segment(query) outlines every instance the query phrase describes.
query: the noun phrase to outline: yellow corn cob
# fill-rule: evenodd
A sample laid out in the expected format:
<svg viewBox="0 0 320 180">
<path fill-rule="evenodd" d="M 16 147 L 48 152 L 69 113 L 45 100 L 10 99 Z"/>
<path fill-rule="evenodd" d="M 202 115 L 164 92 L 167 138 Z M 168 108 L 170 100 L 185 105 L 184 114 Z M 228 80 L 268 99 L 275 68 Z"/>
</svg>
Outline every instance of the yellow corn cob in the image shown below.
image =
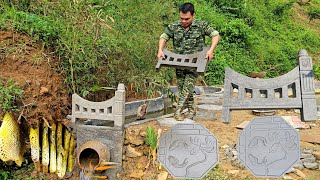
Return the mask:
<svg viewBox="0 0 320 180">
<path fill-rule="evenodd" d="M 56 125 L 54 122 L 51 126 L 50 137 L 50 163 L 49 167 L 50 173 L 55 173 L 56 171 L 56 167 L 57 169 L 56 164 Z"/>
<path fill-rule="evenodd" d="M 56 174 L 60 173 L 62 170 L 62 162 L 64 151 L 62 144 L 62 124 L 60 123 L 58 123 L 57 134 L 57 167 Z"/>
<path fill-rule="evenodd" d="M 73 136 L 71 136 L 70 143 L 69 152 L 68 159 L 67 172 L 72 172 L 73 162 L 73 155 L 74 151 L 73 153 L 74 145 L 74 140 Z"/>
<path fill-rule="evenodd" d="M 58 172 L 58 177 L 63 178 L 66 172 L 67 164 L 67 160 L 69 152 L 69 147 L 70 147 L 69 145 L 71 134 L 67 129 L 65 129 L 64 138 L 64 153 L 62 161 L 62 167 L 60 172 Z"/>
<path fill-rule="evenodd" d="M 37 171 L 40 171 L 40 146 L 39 131 L 39 127 L 33 128 L 31 126 L 29 136 L 30 140 L 31 152 L 31 157 L 34 163 L 35 167 Z"/>
<path fill-rule="evenodd" d="M 48 172 L 48 167 L 50 159 L 49 159 L 50 157 L 49 146 L 48 133 L 49 135 L 48 130 L 49 132 L 48 127 L 48 126 L 45 122 L 44 125 L 42 137 L 42 162 L 43 172 L 46 173 Z"/>
<path fill-rule="evenodd" d="M 8 160 L 14 161 L 20 167 L 24 159 L 23 156 L 21 143 L 20 138 L 20 131 L 18 123 L 13 119 L 11 115 L 7 112 L 4 117 L 3 120 L 2 124 L 0 128 L 0 159 L 3 161 L 10 161 Z"/>
</svg>

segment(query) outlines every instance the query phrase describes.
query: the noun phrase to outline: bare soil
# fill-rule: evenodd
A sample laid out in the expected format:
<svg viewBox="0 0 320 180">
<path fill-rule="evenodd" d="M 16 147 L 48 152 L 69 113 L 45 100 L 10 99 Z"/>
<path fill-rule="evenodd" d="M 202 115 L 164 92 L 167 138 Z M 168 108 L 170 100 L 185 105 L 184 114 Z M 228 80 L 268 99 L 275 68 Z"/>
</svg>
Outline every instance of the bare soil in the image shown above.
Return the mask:
<svg viewBox="0 0 320 180">
<path fill-rule="evenodd" d="M 231 115 L 233 120 L 228 124 L 222 123 L 221 118 L 221 113 L 218 113 L 218 119 L 215 121 L 197 121 L 197 123 L 201 124 L 205 127 L 218 139 L 219 149 L 219 161 L 218 166 L 219 176 L 223 179 L 251 179 L 249 180 L 258 179 L 264 179 L 255 177 L 246 169 L 241 169 L 238 167 L 232 165 L 230 160 L 226 156 L 222 147 L 224 145 L 237 144 L 238 139 L 238 135 L 240 130 L 235 127 L 240 124 L 244 121 L 252 120 L 256 116 L 250 111 L 232 111 Z M 157 178 L 157 175 L 162 171 L 166 171 L 163 167 L 159 170 L 159 162 L 154 165 L 151 164 L 148 168 L 144 168 L 147 166 L 148 160 L 149 146 L 145 145 L 137 146 L 135 147 L 138 152 L 143 152 L 144 156 L 133 158 L 126 157 L 123 164 L 124 170 L 122 177 L 124 179 L 132 180 L 137 178 L 131 178 L 133 174 L 139 170 L 145 173 L 143 173 L 142 179 L 147 180 Z M 126 132 L 133 130 L 140 132 L 135 134 L 141 134 L 149 126 L 155 127 L 157 129 L 161 128 L 164 134 L 167 130 L 171 129 L 167 127 L 160 127 L 155 120 L 147 123 L 142 124 L 129 127 Z M 316 123 L 316 127 L 309 129 L 304 129 L 300 130 L 300 135 L 305 134 L 320 135 L 320 120 L 311 123 Z M 320 179 L 320 170 L 309 170 L 305 168 L 301 171 L 306 175 L 307 178 L 314 179 Z M 302 141 L 300 145 L 302 149 L 305 148 L 311 149 L 315 151 L 320 152 L 320 144 L 316 144 L 304 142 Z M 280 110 L 282 111 L 277 111 L 276 115 L 283 116 L 291 115 L 295 115 L 300 116 L 292 110 Z M 304 179 L 293 173 L 288 174 L 295 179 Z M 231 174 L 229 170 L 239 170 L 239 172 L 235 174 Z M 168 179 L 174 179 L 169 174 Z M 215 178 L 219 179 L 218 177 Z"/>
</svg>

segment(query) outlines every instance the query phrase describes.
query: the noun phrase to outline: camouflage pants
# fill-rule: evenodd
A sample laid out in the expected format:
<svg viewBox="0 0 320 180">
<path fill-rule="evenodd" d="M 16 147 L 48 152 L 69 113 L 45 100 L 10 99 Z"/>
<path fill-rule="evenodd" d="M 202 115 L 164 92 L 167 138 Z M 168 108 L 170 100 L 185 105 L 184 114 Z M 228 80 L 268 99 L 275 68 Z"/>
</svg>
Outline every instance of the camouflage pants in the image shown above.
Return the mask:
<svg viewBox="0 0 320 180">
<path fill-rule="evenodd" d="M 194 101 L 195 93 L 193 92 L 194 86 L 194 82 L 195 82 L 197 78 L 197 74 L 195 71 L 183 69 L 176 69 L 176 74 L 177 82 L 179 90 L 179 95 L 178 106 L 177 111 L 180 111 L 186 108 L 188 108 L 189 111 L 194 111 Z M 180 112 L 176 112 L 176 114 L 180 114 Z"/>
</svg>

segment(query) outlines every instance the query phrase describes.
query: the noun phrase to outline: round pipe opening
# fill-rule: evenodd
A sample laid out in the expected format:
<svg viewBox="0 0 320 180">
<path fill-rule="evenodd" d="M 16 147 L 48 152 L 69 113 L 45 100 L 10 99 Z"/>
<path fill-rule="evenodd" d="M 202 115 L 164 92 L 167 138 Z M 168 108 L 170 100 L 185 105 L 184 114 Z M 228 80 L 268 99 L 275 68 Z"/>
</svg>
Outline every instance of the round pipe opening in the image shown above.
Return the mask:
<svg viewBox="0 0 320 180">
<path fill-rule="evenodd" d="M 109 162 L 110 160 L 110 153 L 109 149 L 106 145 L 99 141 L 91 140 L 93 141 L 88 141 L 80 146 L 80 147 L 77 153 L 77 161 L 80 167 L 85 169 L 90 170 L 90 165 L 91 163 L 91 167 L 95 169 L 95 168 L 99 167 L 102 162 Z"/>
<path fill-rule="evenodd" d="M 94 149 L 88 148 L 86 149 L 85 149 L 80 153 L 79 157 L 79 161 L 80 167 L 84 168 L 89 169 L 91 163 L 92 168 L 93 167 L 95 167 L 99 165 L 100 163 L 100 158 L 98 152 L 97 153 Z"/>
</svg>

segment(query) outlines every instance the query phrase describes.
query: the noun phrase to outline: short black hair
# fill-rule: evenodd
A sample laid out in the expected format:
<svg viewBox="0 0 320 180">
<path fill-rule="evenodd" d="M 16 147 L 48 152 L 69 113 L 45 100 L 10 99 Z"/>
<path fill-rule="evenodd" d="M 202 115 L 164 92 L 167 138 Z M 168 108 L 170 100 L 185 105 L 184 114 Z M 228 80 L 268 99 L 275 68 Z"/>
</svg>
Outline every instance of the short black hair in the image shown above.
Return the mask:
<svg viewBox="0 0 320 180">
<path fill-rule="evenodd" d="M 194 5 L 191 3 L 186 3 L 182 4 L 179 8 L 179 11 L 185 14 L 188 12 L 190 12 L 192 16 L 194 13 Z"/>
</svg>

